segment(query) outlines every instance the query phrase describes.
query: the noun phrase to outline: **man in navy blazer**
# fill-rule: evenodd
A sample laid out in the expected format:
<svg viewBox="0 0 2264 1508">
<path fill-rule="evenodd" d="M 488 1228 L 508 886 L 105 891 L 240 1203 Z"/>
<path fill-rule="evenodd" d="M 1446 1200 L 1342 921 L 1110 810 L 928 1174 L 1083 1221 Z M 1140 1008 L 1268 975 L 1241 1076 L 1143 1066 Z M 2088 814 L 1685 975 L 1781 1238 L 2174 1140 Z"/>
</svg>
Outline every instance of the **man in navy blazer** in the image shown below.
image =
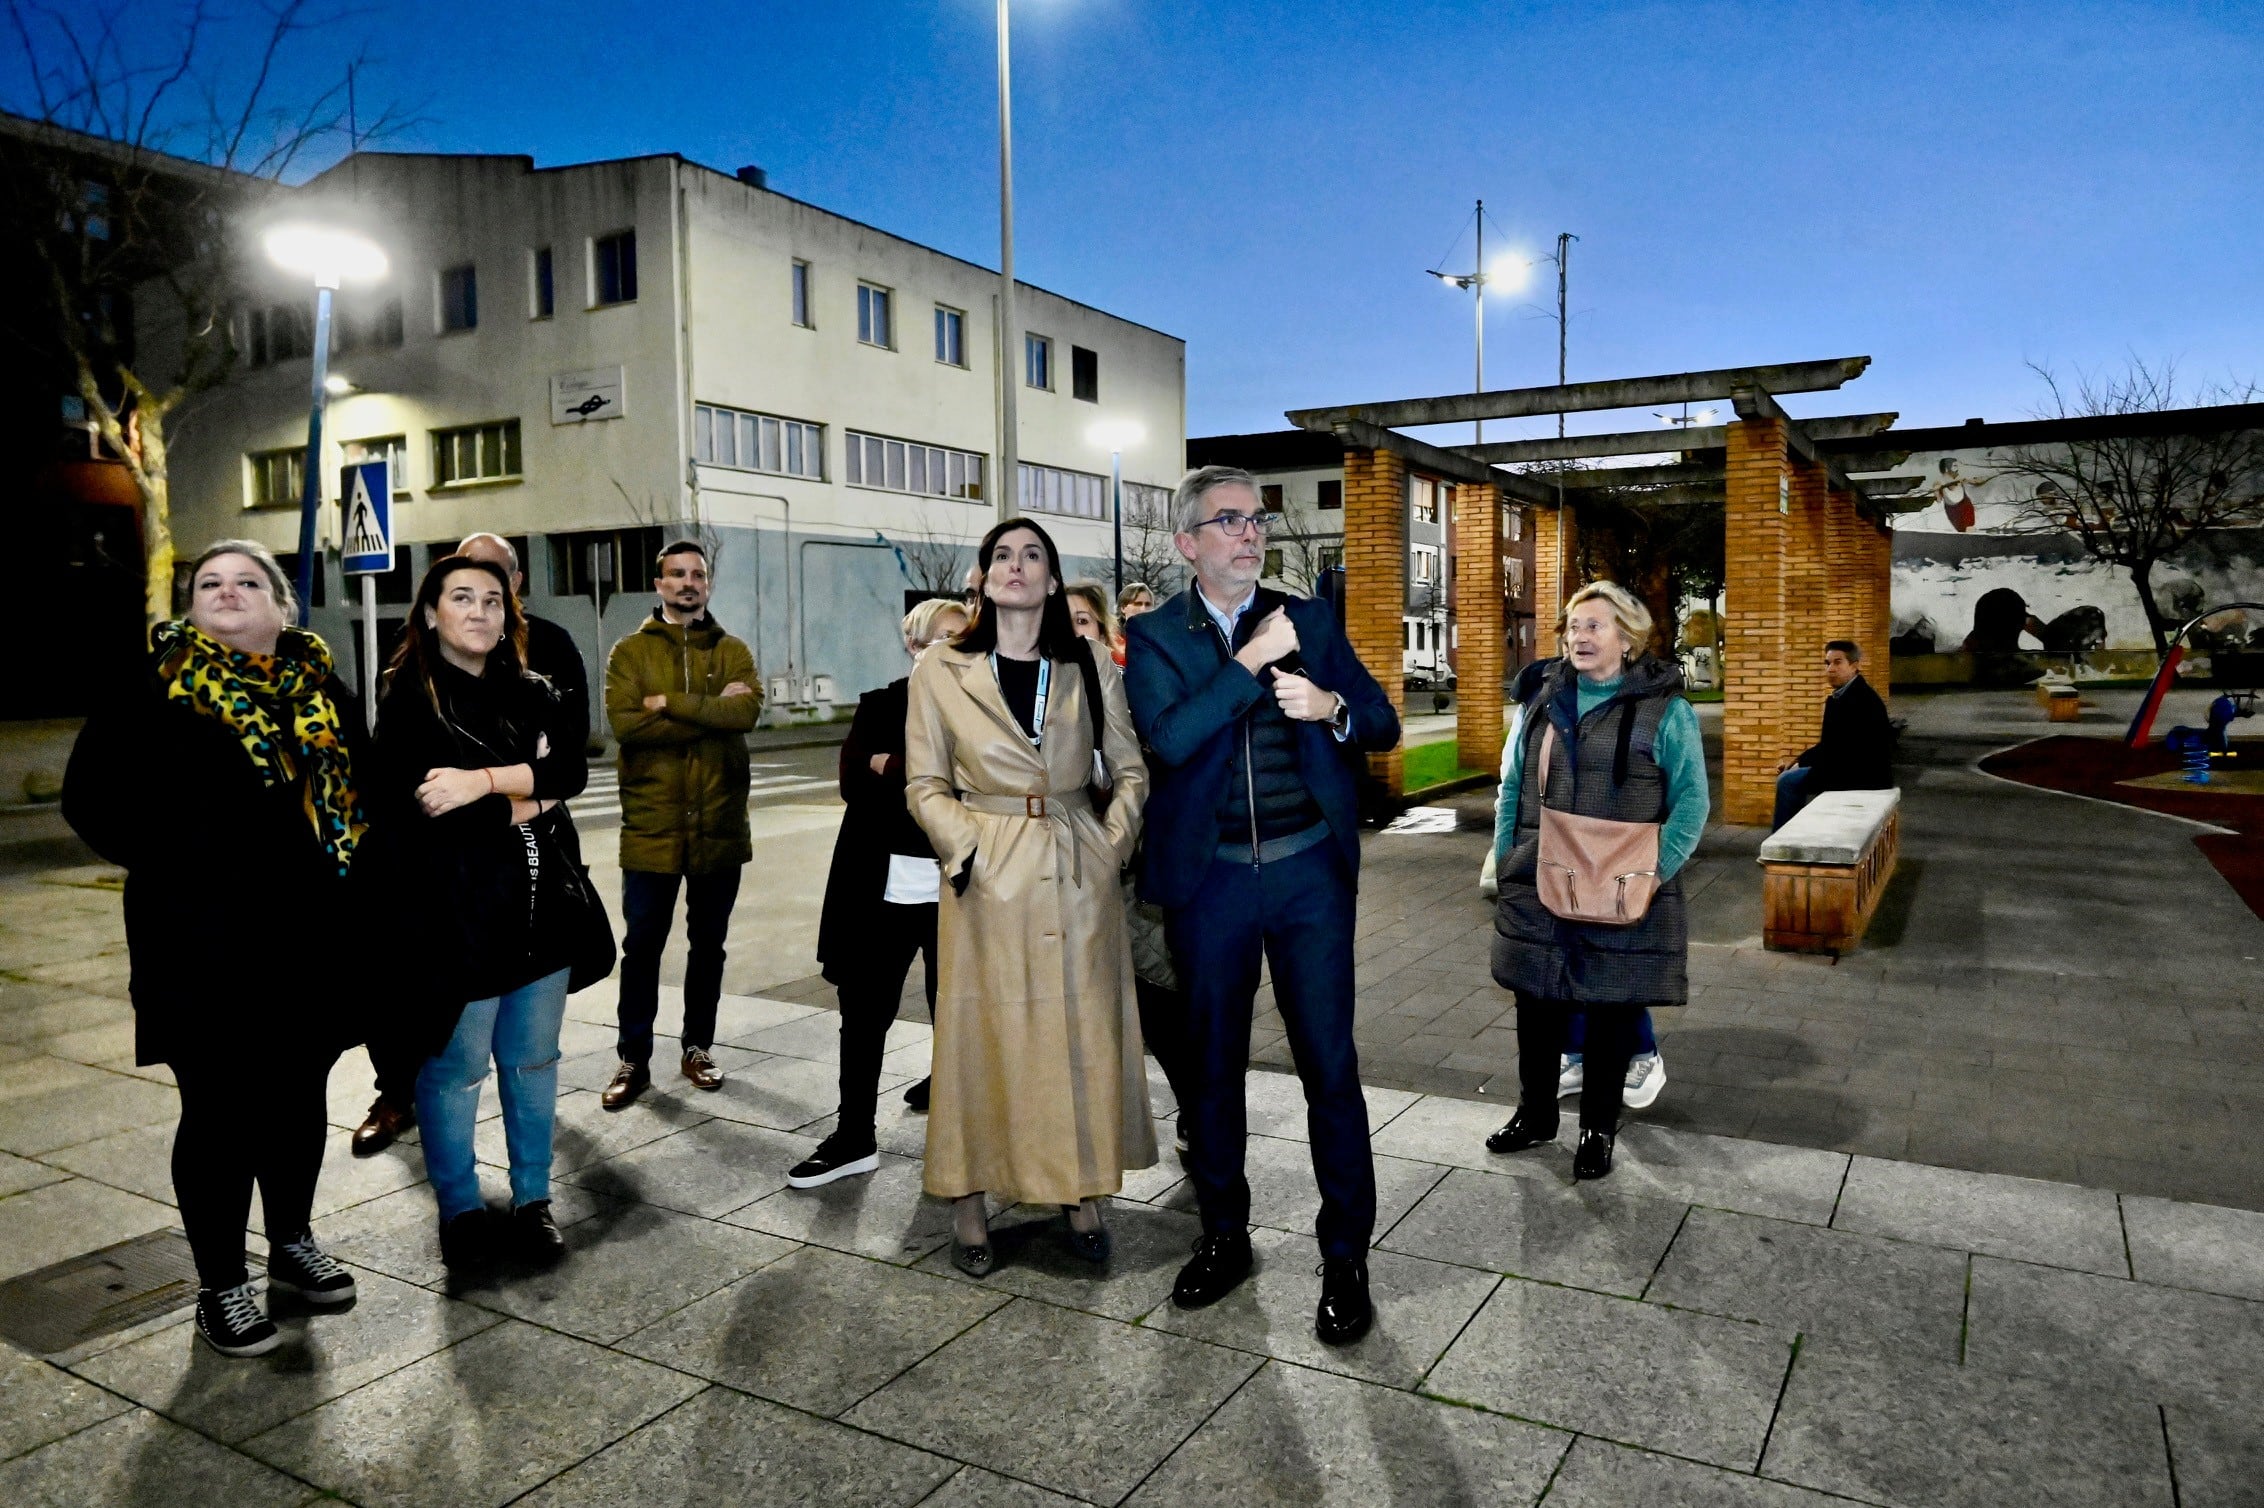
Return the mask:
<svg viewBox="0 0 2264 1508">
<path fill-rule="evenodd" d="M 1276 999 L 1307 1100 L 1311 1149 L 1322 1202 L 1316 1228 L 1324 1262 L 1316 1332 L 1333 1345 L 1358 1340 L 1372 1319 L 1365 1259 L 1377 1208 L 1373 1164 L 1353 1033 L 1353 929 L 1360 850 L 1353 760 L 1397 745 L 1400 722 L 1385 693 L 1354 654 L 1326 604 L 1258 588 L 1269 518 L 1248 472 L 1214 465 L 1188 474 L 1174 496 L 1175 544 L 1196 575 L 1195 585 L 1127 623 L 1127 692 L 1151 771 L 1140 894 L 1165 908 L 1167 934 L 1188 994 L 1191 1102 L 1181 1104 L 1204 1230 L 1174 1289 L 1178 1307 L 1201 1308 L 1234 1289 L 1251 1270 L 1244 1080 L 1261 959 L 1270 963 Z"/>
</svg>

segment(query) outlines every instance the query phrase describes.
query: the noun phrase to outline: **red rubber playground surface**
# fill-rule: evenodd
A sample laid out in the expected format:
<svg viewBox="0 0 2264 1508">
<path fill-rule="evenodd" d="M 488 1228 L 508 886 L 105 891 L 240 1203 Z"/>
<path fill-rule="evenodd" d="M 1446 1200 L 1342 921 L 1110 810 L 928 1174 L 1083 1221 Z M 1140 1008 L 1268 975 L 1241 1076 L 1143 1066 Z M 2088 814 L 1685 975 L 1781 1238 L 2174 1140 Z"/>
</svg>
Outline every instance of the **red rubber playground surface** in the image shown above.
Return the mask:
<svg viewBox="0 0 2264 1508">
<path fill-rule="evenodd" d="M 2180 761 L 2157 741 L 2135 750 L 2116 739 L 2062 735 L 2041 738 L 1983 759 L 1980 766 L 1986 772 L 2025 784 L 2193 819 L 2231 830 L 2228 834 L 2198 834 L 2194 841 L 2255 914 L 2264 919 L 2264 797 L 2197 785 L 2172 789 L 2129 786 L 2120 782 L 2177 770 Z M 2264 769 L 2264 741 L 2235 739 L 2232 744 L 2239 767 Z"/>
</svg>

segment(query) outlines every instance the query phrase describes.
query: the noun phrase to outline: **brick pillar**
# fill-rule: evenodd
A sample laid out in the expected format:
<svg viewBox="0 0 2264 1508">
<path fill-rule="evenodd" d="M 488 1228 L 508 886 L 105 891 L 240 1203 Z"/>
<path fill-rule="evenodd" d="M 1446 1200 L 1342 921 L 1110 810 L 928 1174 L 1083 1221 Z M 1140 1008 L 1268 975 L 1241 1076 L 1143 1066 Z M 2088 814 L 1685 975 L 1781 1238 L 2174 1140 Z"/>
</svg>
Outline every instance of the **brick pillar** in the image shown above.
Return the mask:
<svg viewBox="0 0 2264 1508">
<path fill-rule="evenodd" d="M 1766 825 L 1773 811 L 1775 764 L 1789 748 L 1783 714 L 1790 685 L 1786 654 L 1786 558 L 1790 516 L 1779 508 L 1789 496 L 1790 475 L 1782 425 L 1774 419 L 1740 421 L 1727 425 L 1726 455 L 1724 634 L 1726 671 L 1723 728 L 1723 821 L 1744 825 Z"/>
<path fill-rule="evenodd" d="M 1406 467 L 1402 457 L 1387 451 L 1347 449 L 1344 454 L 1344 511 L 1346 583 L 1346 630 L 1352 648 L 1383 688 L 1397 711 L 1404 715 L 1403 639 L 1406 604 Z M 1387 753 L 1369 756 L 1371 773 L 1396 796 L 1404 792 L 1403 745 Z"/>
<path fill-rule="evenodd" d="M 1563 510 L 1535 507 L 1531 511 L 1534 542 L 1534 581 L 1532 593 L 1534 620 L 1534 655 L 1539 660 L 1562 654 L 1558 627 L 1566 599 L 1582 584 L 1570 575 L 1567 563 L 1576 557 L 1575 521 L 1569 507 Z"/>
<path fill-rule="evenodd" d="M 1785 543 L 1785 641 L 1788 676 L 1786 689 L 1785 730 L 1795 741 L 1777 753 L 1779 757 L 1813 742 L 1813 735 L 1801 732 L 1815 716 L 1816 697 L 1810 694 L 1821 682 L 1822 643 L 1840 635 L 1849 604 L 1841 595 L 1847 578 L 1832 575 L 1834 523 L 1828 481 L 1822 469 L 1788 456 L 1791 484 Z"/>
<path fill-rule="evenodd" d="M 1470 769 L 1498 769 L 1503 737 L 1502 694 L 1508 655 L 1499 487 L 1488 484 L 1463 484 L 1456 487 L 1454 507 L 1454 603 L 1460 648 L 1458 653 L 1457 764 Z"/>
<path fill-rule="evenodd" d="M 1861 555 L 1864 572 L 1870 581 L 1872 610 L 1864 646 L 1866 678 L 1884 699 L 1891 691 L 1891 655 L 1889 644 L 1893 631 L 1892 573 L 1893 561 L 1893 533 L 1891 527 L 1859 519 L 1862 546 Z"/>
</svg>

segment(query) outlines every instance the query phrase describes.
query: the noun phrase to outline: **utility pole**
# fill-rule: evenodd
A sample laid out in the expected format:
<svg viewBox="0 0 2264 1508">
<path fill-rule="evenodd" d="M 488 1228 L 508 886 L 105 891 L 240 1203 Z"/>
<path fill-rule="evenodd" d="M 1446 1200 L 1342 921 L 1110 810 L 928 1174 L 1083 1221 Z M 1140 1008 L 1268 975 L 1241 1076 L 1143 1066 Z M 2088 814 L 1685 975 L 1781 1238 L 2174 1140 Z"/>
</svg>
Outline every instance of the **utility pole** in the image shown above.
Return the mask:
<svg viewBox="0 0 2264 1508">
<path fill-rule="evenodd" d="M 1483 350 L 1483 313 L 1486 266 L 1483 251 L 1484 220 L 1483 199 L 1476 200 L 1476 240 L 1473 283 L 1475 290 L 1475 340 L 1476 364 L 1474 392 L 1482 394 L 1485 390 Z M 1474 419 L 1474 441 L 1482 444 L 1484 420 Z"/>
<path fill-rule="evenodd" d="M 1569 244 L 1579 238 L 1571 233 L 1559 233 L 1557 240 L 1557 254 L 1555 259 L 1558 269 L 1557 312 L 1559 338 L 1558 386 L 1563 387 L 1567 381 L 1567 308 Z M 1557 415 L 1559 439 L 1563 438 L 1565 431 L 1565 415 L 1561 412 Z"/>
</svg>

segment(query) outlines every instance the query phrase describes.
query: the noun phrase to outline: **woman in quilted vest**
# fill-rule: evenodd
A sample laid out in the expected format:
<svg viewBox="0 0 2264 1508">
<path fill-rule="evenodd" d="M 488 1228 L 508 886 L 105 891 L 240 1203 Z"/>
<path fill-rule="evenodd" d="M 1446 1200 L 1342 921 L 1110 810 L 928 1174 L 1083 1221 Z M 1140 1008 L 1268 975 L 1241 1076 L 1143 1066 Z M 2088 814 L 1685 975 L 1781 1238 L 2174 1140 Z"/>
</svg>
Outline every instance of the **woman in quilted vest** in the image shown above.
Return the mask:
<svg viewBox="0 0 2264 1508">
<path fill-rule="evenodd" d="M 1513 722 L 1497 810 L 1495 857 L 1499 881 L 1492 966 L 1495 981 L 1516 993 L 1520 1059 L 1520 1105 L 1513 1118 L 1486 1142 L 1493 1153 L 1517 1153 L 1555 1140 L 1558 1130 L 1557 1081 L 1570 1016 L 1582 1012 L 1588 1025 L 1574 1179 L 1601 1179 L 1611 1170 L 1623 1083 L 1643 1010 L 1686 1002 L 1687 925 L 1679 872 L 1695 850 L 1710 803 L 1699 730 L 1677 669 L 1645 651 L 1653 620 L 1641 602 L 1611 582 L 1582 587 L 1568 602 L 1562 627 L 1563 652 Z M 1588 874 L 1582 856 L 1625 845 L 1645 855 L 1603 867 L 1625 872 Z M 1544 812 L 1573 819 L 1553 824 L 1548 870 L 1542 864 Z"/>
</svg>

